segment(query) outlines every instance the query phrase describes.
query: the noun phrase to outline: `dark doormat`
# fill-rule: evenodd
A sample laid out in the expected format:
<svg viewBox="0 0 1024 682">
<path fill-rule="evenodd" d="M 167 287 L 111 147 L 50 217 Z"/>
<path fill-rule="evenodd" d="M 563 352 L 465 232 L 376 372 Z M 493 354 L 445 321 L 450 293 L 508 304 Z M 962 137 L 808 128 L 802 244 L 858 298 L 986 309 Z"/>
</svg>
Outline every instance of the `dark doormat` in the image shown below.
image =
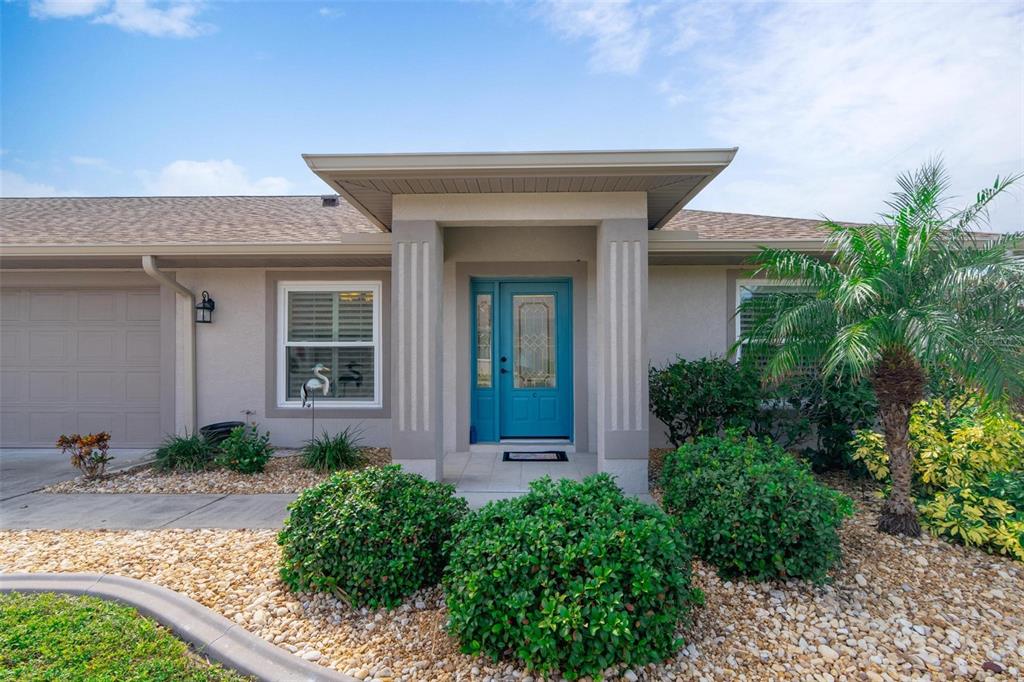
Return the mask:
<svg viewBox="0 0 1024 682">
<path fill-rule="evenodd" d="M 505 451 L 503 457 L 503 461 L 515 461 L 530 462 L 537 461 L 568 462 L 567 456 L 565 451 L 553 451 L 546 451 L 532 452 L 524 451 Z"/>
</svg>

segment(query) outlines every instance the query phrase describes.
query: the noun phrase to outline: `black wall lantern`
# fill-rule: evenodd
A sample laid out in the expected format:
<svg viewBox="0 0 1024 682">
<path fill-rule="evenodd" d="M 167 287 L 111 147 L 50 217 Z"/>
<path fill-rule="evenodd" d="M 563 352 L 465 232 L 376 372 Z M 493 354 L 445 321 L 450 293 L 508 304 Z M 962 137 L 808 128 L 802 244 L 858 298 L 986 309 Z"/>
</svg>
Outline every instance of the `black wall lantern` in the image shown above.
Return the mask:
<svg viewBox="0 0 1024 682">
<path fill-rule="evenodd" d="M 211 323 L 215 304 L 214 300 L 210 297 L 208 292 L 204 290 L 201 297 L 201 301 L 195 305 L 196 315 L 195 319 L 196 323 Z"/>
</svg>

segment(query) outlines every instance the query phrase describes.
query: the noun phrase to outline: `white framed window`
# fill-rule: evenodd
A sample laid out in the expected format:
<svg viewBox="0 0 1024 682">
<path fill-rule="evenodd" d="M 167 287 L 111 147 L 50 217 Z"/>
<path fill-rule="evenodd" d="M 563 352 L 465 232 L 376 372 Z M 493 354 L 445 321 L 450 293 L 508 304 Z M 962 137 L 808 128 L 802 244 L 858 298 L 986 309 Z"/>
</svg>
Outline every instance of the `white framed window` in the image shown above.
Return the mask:
<svg viewBox="0 0 1024 682">
<path fill-rule="evenodd" d="M 736 303 L 737 309 L 735 317 L 736 333 L 736 339 L 741 339 L 744 334 L 752 330 L 756 323 L 751 310 L 743 311 L 740 307 L 745 301 L 781 292 L 789 292 L 793 293 L 810 292 L 811 289 L 798 283 L 764 279 L 737 279 Z M 740 344 L 736 349 L 736 360 L 740 358 L 744 344 Z"/>
<path fill-rule="evenodd" d="M 314 365 L 321 364 L 328 368 L 329 390 L 325 397 L 321 391 L 316 394 L 317 405 L 347 408 L 382 408 L 381 365 L 381 283 L 377 281 L 283 281 L 278 283 L 277 328 L 277 402 L 279 407 L 301 407 L 301 387 L 314 376 Z"/>
</svg>

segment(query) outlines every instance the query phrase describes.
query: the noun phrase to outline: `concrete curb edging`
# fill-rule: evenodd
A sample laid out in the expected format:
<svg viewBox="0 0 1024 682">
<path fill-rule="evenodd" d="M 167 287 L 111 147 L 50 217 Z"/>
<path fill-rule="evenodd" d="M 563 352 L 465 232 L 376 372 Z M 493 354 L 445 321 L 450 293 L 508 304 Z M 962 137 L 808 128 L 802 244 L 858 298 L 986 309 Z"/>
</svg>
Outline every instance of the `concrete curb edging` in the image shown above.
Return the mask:
<svg viewBox="0 0 1024 682">
<path fill-rule="evenodd" d="M 21 573 L 17 574 L 0 574 L 0 592 L 40 593 L 47 592 L 83 595 L 116 601 L 132 607 L 166 627 L 200 653 L 244 675 L 271 682 L 359 682 L 354 678 L 304 660 L 260 638 L 195 601 L 175 591 L 143 581 L 115 575 L 79 573 Z"/>
</svg>

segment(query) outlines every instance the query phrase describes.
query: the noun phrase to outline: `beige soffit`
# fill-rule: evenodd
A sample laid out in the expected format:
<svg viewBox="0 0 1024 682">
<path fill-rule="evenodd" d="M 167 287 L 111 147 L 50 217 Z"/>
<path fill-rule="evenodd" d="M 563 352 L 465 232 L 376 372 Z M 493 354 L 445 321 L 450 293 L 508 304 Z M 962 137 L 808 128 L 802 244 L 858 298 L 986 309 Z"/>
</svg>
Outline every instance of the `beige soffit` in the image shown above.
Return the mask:
<svg viewBox="0 0 1024 682">
<path fill-rule="evenodd" d="M 392 196 L 398 194 L 432 194 L 643 191 L 647 193 L 649 228 L 660 228 L 733 160 L 737 148 L 676 150 L 465 153 L 385 154 L 304 154 L 303 158 L 312 170 L 374 223 L 384 229 L 390 229 L 392 218 Z"/>
</svg>

